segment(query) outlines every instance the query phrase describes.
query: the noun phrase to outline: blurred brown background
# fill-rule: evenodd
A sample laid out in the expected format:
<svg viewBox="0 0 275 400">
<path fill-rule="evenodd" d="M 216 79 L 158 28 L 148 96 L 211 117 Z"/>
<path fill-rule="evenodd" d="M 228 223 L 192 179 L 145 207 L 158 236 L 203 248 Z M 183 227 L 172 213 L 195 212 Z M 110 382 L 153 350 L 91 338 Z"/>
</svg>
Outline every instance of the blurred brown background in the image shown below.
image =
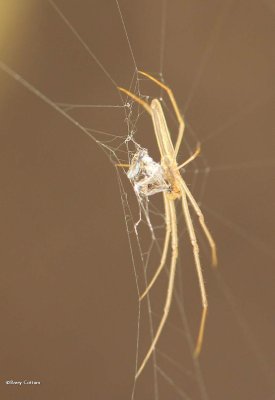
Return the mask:
<svg viewBox="0 0 275 400">
<path fill-rule="evenodd" d="M 115 169 L 98 146 L 54 110 L 25 89 L 23 85 L 0 72 L 1 153 L 0 160 L 1 203 L 0 207 L 1 235 L 0 304 L 2 323 L 0 338 L 0 399 L 130 399 L 133 387 L 136 346 L 138 298 Z M 201 200 L 209 226 L 217 239 L 220 263 L 220 279 L 208 268 L 204 267 L 210 308 L 204 347 L 200 363 L 207 394 L 202 393 L 194 376 L 168 374 L 192 399 L 269 400 L 274 399 L 274 182 L 274 8 L 272 1 L 175 1 L 167 5 L 163 72 L 165 80 L 173 89 L 188 123 L 186 138 L 194 146 L 194 136 L 203 143 L 203 156 L 210 167 L 208 178 L 201 176 L 193 194 L 199 195 L 201 185 L 206 181 L 205 193 Z M 2 60 L 54 101 L 78 104 L 121 104 L 116 89 L 69 30 L 47 1 L 0 1 L 0 43 Z M 115 1 L 59 1 L 57 4 L 93 51 L 114 80 L 122 86 L 129 87 L 134 68 Z M 160 72 L 161 38 L 161 1 L 119 1 L 138 68 L 155 73 Z M 70 113 L 85 126 L 119 135 L 127 133 L 122 110 L 99 108 Z M 191 261 L 184 266 L 184 296 L 191 332 L 195 336 L 200 310 L 196 276 Z M 155 399 L 151 363 L 136 385 L 136 399 Z M 168 325 L 162 348 L 179 353 L 186 340 L 183 334 L 175 336 Z M 172 385 L 159 377 L 159 399 L 182 399 Z M 136 140 L 141 143 L 146 134 L 146 145 L 154 147 L 154 135 L 149 121 L 147 131 L 138 131 Z M 6 385 L 5 380 L 41 380 L 41 386 L 24 386 Z M 191 360 L 181 356 L 180 367 L 193 373 Z M 162 308 L 165 292 L 156 288 L 155 297 Z M 122 174 L 123 183 L 131 198 L 131 189 Z M 156 89 L 146 84 L 146 93 Z M 203 265 L 209 261 L 206 250 Z"/>
</svg>

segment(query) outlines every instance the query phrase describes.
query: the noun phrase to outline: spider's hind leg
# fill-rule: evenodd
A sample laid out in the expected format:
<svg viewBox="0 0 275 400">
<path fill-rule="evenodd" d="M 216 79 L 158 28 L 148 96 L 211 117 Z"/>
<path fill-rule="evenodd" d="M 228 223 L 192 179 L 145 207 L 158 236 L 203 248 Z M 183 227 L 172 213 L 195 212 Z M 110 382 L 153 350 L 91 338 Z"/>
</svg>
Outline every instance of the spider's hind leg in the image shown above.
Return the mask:
<svg viewBox="0 0 275 400">
<path fill-rule="evenodd" d="M 189 209 L 186 194 L 182 186 L 182 201 L 183 211 L 185 218 L 188 232 L 193 249 L 193 253 L 199 284 L 201 294 L 202 308 L 202 312 L 199 330 L 196 345 L 194 352 L 194 356 L 197 357 L 200 353 L 202 345 L 204 335 L 206 319 L 207 314 L 208 304 L 204 282 L 200 260 L 199 253 L 199 249 L 196 236 Z"/>
<path fill-rule="evenodd" d="M 168 283 L 167 293 L 162 317 L 160 321 L 150 347 L 137 372 L 136 373 L 136 378 L 140 375 L 146 365 L 154 350 L 161 334 L 164 326 L 167 320 L 172 301 L 174 285 L 177 261 L 178 257 L 178 242 L 177 221 L 175 205 L 174 201 L 166 198 L 167 206 L 169 209 L 171 224 L 171 248 L 172 252 Z"/>
</svg>

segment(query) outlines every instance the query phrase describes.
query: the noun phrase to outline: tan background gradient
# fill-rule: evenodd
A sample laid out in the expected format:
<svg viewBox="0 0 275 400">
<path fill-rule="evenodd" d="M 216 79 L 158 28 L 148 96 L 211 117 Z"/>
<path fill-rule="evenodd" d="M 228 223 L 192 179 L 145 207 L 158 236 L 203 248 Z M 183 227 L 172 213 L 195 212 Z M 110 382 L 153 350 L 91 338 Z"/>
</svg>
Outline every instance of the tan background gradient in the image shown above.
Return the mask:
<svg viewBox="0 0 275 400">
<path fill-rule="evenodd" d="M 137 327 L 137 293 L 115 169 L 100 149 L 64 118 L 4 73 L 0 71 L 0 183 L 1 187 L 0 204 L 0 306 L 1 314 L 0 347 L 0 399 L 40 400 L 111 399 L 118 400 L 130 399 L 133 384 Z M 274 67 L 275 11 L 272 1 L 208 1 L 174 0 L 167 6 L 167 29 L 165 34 L 164 77 L 173 89 L 188 122 L 203 145 L 203 153 L 211 169 L 202 203 L 208 223 L 217 239 L 222 281 L 207 267 L 205 272 L 210 308 L 205 344 L 201 358 L 201 367 L 208 395 L 203 397 L 195 382 L 182 384 L 192 400 L 274 400 L 274 258 Z M 82 104 L 120 104 L 116 90 L 46 1 L 2 1 L 0 5 L 0 58 L 54 101 Z M 90 1 L 59 0 L 57 4 L 98 57 L 113 79 L 122 86 L 129 87 L 133 65 L 114 0 Z M 121 1 L 120 3 L 138 67 L 146 71 L 159 72 L 161 17 L 159 1 Z M 119 134 L 126 131 L 122 111 L 98 109 L 71 114 L 86 126 Z M 189 321 L 194 335 L 200 309 L 196 278 L 191 266 L 184 269 L 185 298 Z M 137 400 L 153 399 L 151 364 L 137 385 Z M 160 384 L 160 399 L 171 400 L 180 398 L 169 386 Z M 20 387 L 4 383 L 9 380 L 41 380 L 41 385 Z M 154 147 L 153 130 L 146 131 L 148 146 Z M 162 289 L 154 294 L 161 305 L 165 296 Z M 180 351 L 182 336 L 172 344 L 175 351 Z M 232 299 L 221 281 L 233 291 Z M 139 131 L 137 140 L 142 142 L 144 133 Z M 126 189 L 131 192 L 128 182 L 122 177 Z"/>
</svg>

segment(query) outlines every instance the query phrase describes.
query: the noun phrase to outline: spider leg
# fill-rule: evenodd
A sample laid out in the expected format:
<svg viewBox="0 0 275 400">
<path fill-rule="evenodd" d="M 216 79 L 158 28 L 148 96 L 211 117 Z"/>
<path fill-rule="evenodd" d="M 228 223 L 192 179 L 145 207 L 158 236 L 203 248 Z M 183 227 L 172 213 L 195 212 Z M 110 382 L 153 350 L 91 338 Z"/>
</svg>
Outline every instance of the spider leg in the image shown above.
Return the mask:
<svg viewBox="0 0 275 400">
<path fill-rule="evenodd" d="M 193 247 L 193 252 L 199 283 L 200 290 L 201 294 L 202 306 L 203 307 L 199 331 L 195 348 L 194 355 L 196 358 L 200 353 L 201 349 L 203 340 L 208 304 L 205 288 L 200 261 L 199 254 L 199 249 L 190 213 L 187 201 L 186 193 L 182 187 L 182 202 L 183 210 L 185 218 L 190 239 L 191 243 Z"/>
<path fill-rule="evenodd" d="M 123 168 L 129 168 L 130 166 L 130 164 L 115 164 L 116 167 Z"/>
<path fill-rule="evenodd" d="M 188 164 L 196 158 L 200 153 L 201 149 L 200 144 L 198 144 L 195 152 L 183 163 L 177 167 L 178 170 L 182 168 Z"/>
<path fill-rule="evenodd" d="M 181 114 L 177 103 L 172 90 L 166 85 L 149 74 L 146 73 L 141 71 L 137 71 L 142 75 L 145 76 L 149 79 L 151 80 L 163 89 L 165 90 L 169 97 L 172 105 L 174 109 L 179 125 L 178 135 L 175 147 L 175 157 L 177 156 L 183 137 L 185 126 L 184 120 Z"/>
<path fill-rule="evenodd" d="M 152 116 L 152 111 L 150 105 L 145 101 L 140 98 L 131 92 L 121 87 L 118 87 L 116 88 L 130 97 L 142 106 L 143 106 L 146 111 Z"/>
<path fill-rule="evenodd" d="M 166 193 L 163 193 L 165 209 L 166 227 L 166 232 L 165 236 L 163 249 L 160 263 L 158 268 L 143 294 L 141 295 L 139 300 L 142 300 L 148 293 L 154 284 L 156 280 L 163 268 L 165 264 L 167 257 L 168 249 L 171 233 L 171 219 L 168 200 L 165 194 Z"/>
<path fill-rule="evenodd" d="M 171 233 L 172 241 L 171 245 L 172 249 L 171 262 L 169 274 L 168 286 L 167 290 L 167 294 L 164 307 L 163 315 L 160 322 L 150 347 L 136 374 L 136 379 L 140 375 L 148 361 L 154 350 L 157 342 L 161 334 L 169 313 L 170 308 L 172 300 L 173 291 L 176 268 L 176 264 L 178 256 L 178 241 L 177 222 L 175 206 L 174 201 L 167 199 L 171 221 Z"/>
<path fill-rule="evenodd" d="M 197 203 L 186 184 L 182 178 L 181 182 L 183 189 L 187 196 L 197 215 L 199 219 L 200 224 L 202 228 L 209 243 L 210 249 L 211 247 L 212 259 L 212 264 L 215 268 L 216 267 L 218 262 L 217 259 L 217 254 L 216 245 L 214 240 L 208 228 L 205 223 L 204 216 Z"/>
<path fill-rule="evenodd" d="M 118 87 L 116 88 L 126 94 L 142 106 L 148 113 L 151 116 L 154 127 L 155 133 L 157 140 L 160 153 L 162 157 L 169 152 L 174 154 L 174 148 L 171 141 L 170 135 L 168 130 L 163 112 L 160 102 L 156 99 L 152 100 L 152 105 L 153 103 L 155 108 L 159 109 L 155 112 L 151 105 L 134 94 L 123 88 Z M 164 140 L 162 134 L 164 129 L 166 134 Z M 158 120 L 161 118 L 161 121 Z M 161 124 L 161 127 L 158 125 Z M 157 122 L 157 126 L 155 126 L 156 124 Z"/>
</svg>

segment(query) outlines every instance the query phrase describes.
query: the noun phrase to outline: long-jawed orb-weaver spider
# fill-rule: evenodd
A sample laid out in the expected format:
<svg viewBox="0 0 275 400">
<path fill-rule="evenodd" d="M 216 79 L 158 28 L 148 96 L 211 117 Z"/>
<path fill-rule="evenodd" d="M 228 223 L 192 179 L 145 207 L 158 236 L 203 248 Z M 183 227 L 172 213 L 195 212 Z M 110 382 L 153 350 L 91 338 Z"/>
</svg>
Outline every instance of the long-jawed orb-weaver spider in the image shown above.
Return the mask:
<svg viewBox="0 0 275 400">
<path fill-rule="evenodd" d="M 145 149 L 139 149 L 132 159 L 130 164 L 118 164 L 118 166 L 129 167 L 127 175 L 133 184 L 137 194 L 147 196 L 159 192 L 163 192 L 165 215 L 166 231 L 160 263 L 152 279 L 139 299 L 141 300 L 147 295 L 165 265 L 169 250 L 169 242 L 171 250 L 171 258 L 167 292 L 163 314 L 151 344 L 137 372 L 136 377 L 142 372 L 152 353 L 160 336 L 168 316 L 172 300 L 178 252 L 178 241 L 177 218 L 175 202 L 180 199 L 188 232 L 193 249 L 193 253 L 200 289 L 202 305 L 202 312 L 197 340 L 193 356 L 198 357 L 201 350 L 205 327 L 208 304 L 200 260 L 198 243 L 189 209 L 189 202 L 197 215 L 202 229 L 210 246 L 212 254 L 212 265 L 217 267 L 217 260 L 216 245 L 210 232 L 205 223 L 203 214 L 180 173 L 180 169 L 196 158 L 200 151 L 200 146 L 192 156 L 181 165 L 177 164 L 177 157 L 184 133 L 185 124 L 172 91 L 168 86 L 145 72 L 138 71 L 141 75 L 145 76 L 159 86 L 168 94 L 179 124 L 178 134 L 175 146 L 173 145 L 164 114 L 160 101 L 154 98 L 150 104 L 124 88 L 117 88 L 142 106 L 151 116 L 161 159 L 159 163 L 154 162 Z"/>
</svg>

